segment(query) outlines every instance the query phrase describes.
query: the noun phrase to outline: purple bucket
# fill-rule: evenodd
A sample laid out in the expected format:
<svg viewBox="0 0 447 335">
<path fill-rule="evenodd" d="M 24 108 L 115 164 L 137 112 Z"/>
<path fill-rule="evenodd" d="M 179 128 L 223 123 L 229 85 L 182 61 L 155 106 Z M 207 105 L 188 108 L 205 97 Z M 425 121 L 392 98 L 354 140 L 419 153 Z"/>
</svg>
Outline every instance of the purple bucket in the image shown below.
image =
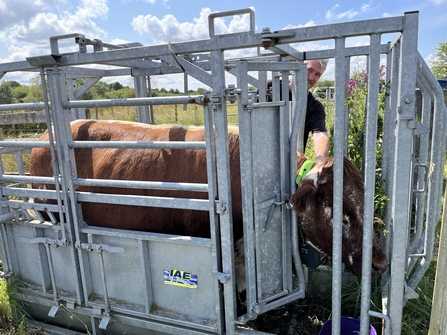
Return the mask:
<svg viewBox="0 0 447 335">
<path fill-rule="evenodd" d="M 342 316 L 341 318 L 340 329 L 341 327 L 340 332 L 342 335 L 358 335 L 360 330 L 360 319 L 358 319 L 347 317 Z M 320 335 L 331 335 L 332 333 L 332 319 L 329 319 L 323 326 L 319 334 Z M 372 335 L 377 335 L 376 330 L 371 325 L 369 334 Z"/>
</svg>

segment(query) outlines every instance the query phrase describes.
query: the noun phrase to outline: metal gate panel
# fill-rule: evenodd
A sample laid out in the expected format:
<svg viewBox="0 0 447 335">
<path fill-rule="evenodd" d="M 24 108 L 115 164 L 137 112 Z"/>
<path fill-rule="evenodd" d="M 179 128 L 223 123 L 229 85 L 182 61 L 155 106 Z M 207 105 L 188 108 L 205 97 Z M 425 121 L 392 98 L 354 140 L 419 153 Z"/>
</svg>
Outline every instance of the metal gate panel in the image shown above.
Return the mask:
<svg viewBox="0 0 447 335">
<path fill-rule="evenodd" d="M 45 296 L 53 296 L 57 299 L 68 299 L 72 301 L 79 301 L 80 297 L 80 289 L 77 277 L 75 255 L 73 248 L 66 246 L 58 246 L 54 238 L 59 229 L 33 227 L 28 225 L 8 225 L 6 230 L 10 230 L 10 235 L 14 238 L 7 243 L 11 249 L 10 253 L 13 257 L 14 279 L 28 283 L 22 288 L 31 290 L 42 293 Z M 57 293 L 54 292 L 54 284 L 57 289 Z"/>
<path fill-rule="evenodd" d="M 263 300 L 283 293 L 284 288 L 283 277 L 283 249 L 288 247 L 283 245 L 283 236 L 285 229 L 283 222 L 284 210 L 281 205 L 276 205 L 281 202 L 281 179 L 279 125 L 280 107 L 273 108 L 263 107 L 254 109 L 251 115 L 252 119 L 253 170 L 252 174 L 254 189 L 254 214 L 256 238 L 256 247 L 258 282 L 258 299 Z"/>
<path fill-rule="evenodd" d="M 112 320 L 115 312 L 126 315 L 167 322 L 215 331 L 220 318 L 218 281 L 213 275 L 211 243 L 209 239 L 134 232 L 127 232 L 118 230 L 90 227 L 82 229 L 83 233 L 89 230 L 88 241 L 82 244 L 82 252 L 84 281 L 91 284 L 87 287 L 88 305 L 98 310 L 109 310 Z M 96 249 L 101 249 L 100 254 Z"/>
</svg>

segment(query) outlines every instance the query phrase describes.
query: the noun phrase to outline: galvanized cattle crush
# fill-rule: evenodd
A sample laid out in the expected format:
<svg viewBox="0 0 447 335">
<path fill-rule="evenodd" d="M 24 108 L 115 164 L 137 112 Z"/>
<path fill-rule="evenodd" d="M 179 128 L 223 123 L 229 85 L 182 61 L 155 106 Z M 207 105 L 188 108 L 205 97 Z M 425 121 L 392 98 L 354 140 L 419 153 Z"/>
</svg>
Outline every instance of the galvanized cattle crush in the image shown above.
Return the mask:
<svg viewBox="0 0 447 335">
<path fill-rule="evenodd" d="M 432 258 L 434 231 L 440 216 L 446 136 L 446 110 L 441 89 L 417 50 L 418 12 L 412 12 L 396 17 L 275 31 L 264 28 L 260 34 L 255 32 L 254 12 L 248 9 L 209 15 L 209 39 L 152 46 L 133 44 L 115 46 L 77 34 L 50 37 L 51 54 L 28 58 L 22 62 L 0 64 L 0 76 L 7 80 L 9 72 L 34 71 L 41 76 L 44 102 L 0 105 L 0 111 L 44 110 L 57 139 L 50 143 L 27 141 L 2 141 L 0 155 L 15 154 L 20 171 L 6 171 L 1 163 L 0 257 L 3 262 L 3 276 L 18 289 L 15 298 L 23 302 L 23 308 L 34 320 L 43 321 L 55 332 L 66 333 L 70 331 L 97 334 L 147 333 L 154 334 L 242 334 L 257 333 L 242 326 L 260 314 L 306 296 L 306 281 L 299 253 L 297 220 L 286 201 L 295 188 L 295 152 L 303 149 L 303 122 L 307 89 L 305 59 L 330 58 L 335 64 L 334 197 L 333 310 L 333 334 L 339 334 L 341 290 L 342 160 L 347 148 L 347 111 L 345 105 L 345 83 L 349 81 L 352 57 L 366 56 L 369 76 L 369 89 L 366 118 L 364 170 L 365 191 L 361 334 L 369 334 L 369 314 L 383 319 L 384 334 L 401 334 L 402 308 L 414 291 Z M 208 184 L 160 185 L 149 182 L 129 183 L 136 188 L 185 188 L 209 192 L 209 199 L 168 199 L 152 197 L 131 197 L 77 192 L 77 186 L 98 183 L 115 187 L 121 182 L 80 179 L 76 175 L 74 149 L 85 146 L 140 148 L 173 148 L 174 144 L 150 142 L 101 142 L 89 143 L 72 141 L 68 122 L 83 116 L 84 107 L 136 106 L 139 121 L 148 123 L 154 121 L 148 105 L 177 104 L 197 103 L 203 107 L 207 137 L 206 142 L 175 144 L 175 148 L 206 150 L 208 159 Z M 101 228 L 83 225 L 80 202 L 100 202 L 126 204 L 130 206 L 155 206 L 210 211 L 210 239 Z M 227 103 L 237 101 L 240 134 L 247 296 L 247 313 L 237 316 L 238 295 L 236 291 L 227 136 Z M 370 306 L 371 266 L 371 237 L 373 233 L 376 157 L 376 140 L 384 142 L 382 174 L 389 200 L 385 220 L 389 233 L 384 241 L 391 266 L 383 278 L 384 305 L 381 311 L 373 311 Z M 210 88 L 210 92 L 200 96 L 158 98 L 147 97 L 147 76 L 176 73 L 191 76 Z M 134 79 L 136 98 L 109 100 L 77 100 L 78 95 L 106 76 L 130 76 Z M 36 146 L 53 148 L 59 164 L 54 159 L 55 177 L 30 177 L 23 168 L 23 156 Z M 380 59 L 386 59 L 389 94 L 386 101 L 384 137 L 376 139 Z M 224 35 L 215 34 L 214 23 L 217 18 L 235 15 L 250 15 L 250 31 Z M 321 40 L 333 41 L 334 46 L 323 51 L 298 50 L 290 44 Z M 293 81 L 294 102 L 281 101 L 278 87 L 280 78 Z M 30 215 L 35 209 L 63 214 L 60 220 L 45 221 Z M 243 58 L 226 57 L 227 50 L 258 48 L 255 56 Z M 62 39 L 74 39 L 80 50 L 70 53 L 60 53 L 59 44 Z M 346 47 L 347 39 L 361 36 L 369 37 L 369 46 Z M 57 191 L 29 189 L 31 182 L 55 183 Z M 59 205 L 43 205 L 29 201 L 34 197 L 57 199 Z M 265 100 L 267 78 L 273 78 L 272 102 Z M 422 93 L 422 110 L 415 108 L 415 85 Z M 89 78 L 82 88 L 74 88 L 76 78 Z M 183 279 L 180 285 L 169 285 L 172 278 Z M 237 78 L 230 86 L 227 73 Z M 288 96 L 288 88 L 284 85 L 282 96 Z M 394 40 L 382 42 L 391 33 Z"/>
</svg>

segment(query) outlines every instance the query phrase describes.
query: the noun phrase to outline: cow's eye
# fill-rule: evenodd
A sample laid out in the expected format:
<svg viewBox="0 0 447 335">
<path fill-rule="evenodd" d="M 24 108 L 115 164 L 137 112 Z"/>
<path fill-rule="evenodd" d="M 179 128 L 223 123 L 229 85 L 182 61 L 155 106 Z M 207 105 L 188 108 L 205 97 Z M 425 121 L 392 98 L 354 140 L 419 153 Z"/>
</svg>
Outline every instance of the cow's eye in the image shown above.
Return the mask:
<svg viewBox="0 0 447 335">
<path fill-rule="evenodd" d="M 348 225 L 350 224 L 349 217 L 348 217 L 344 215 L 343 214 L 342 221 L 343 225 Z"/>
</svg>

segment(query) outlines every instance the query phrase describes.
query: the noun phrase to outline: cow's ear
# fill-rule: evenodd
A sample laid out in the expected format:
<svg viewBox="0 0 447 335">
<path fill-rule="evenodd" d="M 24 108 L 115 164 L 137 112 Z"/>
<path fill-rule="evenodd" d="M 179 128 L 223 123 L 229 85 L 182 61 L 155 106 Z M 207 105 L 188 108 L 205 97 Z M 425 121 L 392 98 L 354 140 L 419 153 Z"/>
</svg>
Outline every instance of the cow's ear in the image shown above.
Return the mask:
<svg viewBox="0 0 447 335">
<path fill-rule="evenodd" d="M 314 186 L 306 183 L 307 184 L 301 184 L 294 194 L 290 198 L 290 202 L 294 211 L 299 214 L 304 213 L 308 206 L 315 202 L 316 194 L 316 190 Z"/>
</svg>

